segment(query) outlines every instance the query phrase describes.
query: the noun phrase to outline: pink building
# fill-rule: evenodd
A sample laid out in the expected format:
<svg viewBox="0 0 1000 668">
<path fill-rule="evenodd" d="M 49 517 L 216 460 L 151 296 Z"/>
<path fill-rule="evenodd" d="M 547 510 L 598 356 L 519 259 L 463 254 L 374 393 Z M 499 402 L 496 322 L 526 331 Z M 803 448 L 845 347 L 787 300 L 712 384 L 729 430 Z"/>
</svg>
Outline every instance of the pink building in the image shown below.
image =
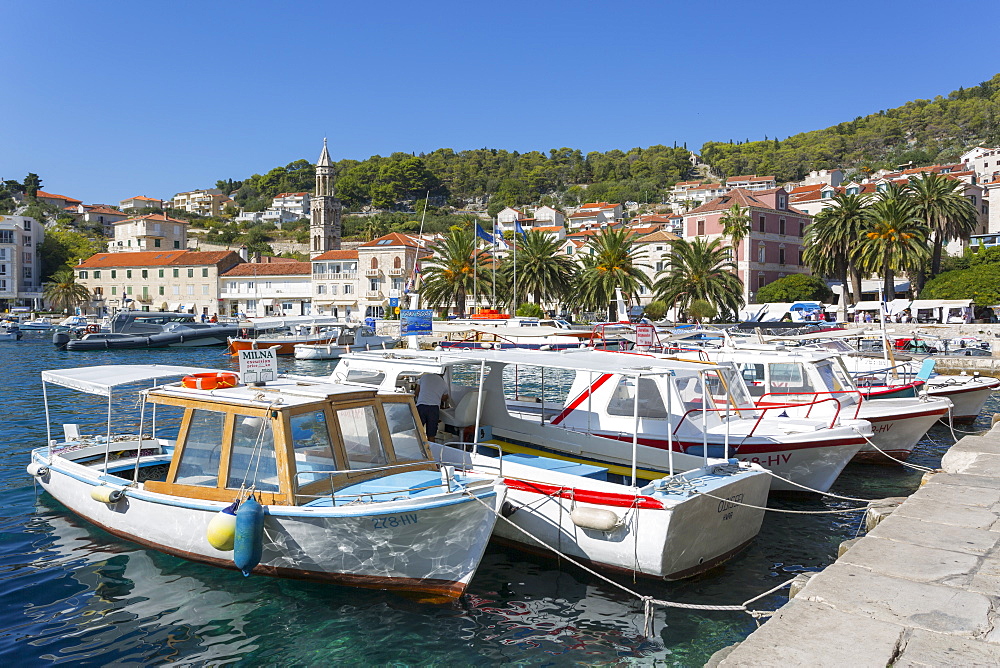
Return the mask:
<svg viewBox="0 0 1000 668">
<path fill-rule="evenodd" d="M 738 274 L 744 285 L 744 300 L 752 304 L 754 294 L 763 286 L 786 275 L 797 273 L 809 274 L 810 270 L 801 262 L 802 242 L 806 227 L 812 220 L 811 216 L 789 205 L 789 194 L 782 188 L 753 192 L 738 188 L 683 214 L 684 238 L 701 237 L 710 239 L 723 237 L 723 226 L 720 220 L 735 203 L 746 210 L 751 219 L 750 233 L 742 241 L 737 251 Z"/>
</svg>

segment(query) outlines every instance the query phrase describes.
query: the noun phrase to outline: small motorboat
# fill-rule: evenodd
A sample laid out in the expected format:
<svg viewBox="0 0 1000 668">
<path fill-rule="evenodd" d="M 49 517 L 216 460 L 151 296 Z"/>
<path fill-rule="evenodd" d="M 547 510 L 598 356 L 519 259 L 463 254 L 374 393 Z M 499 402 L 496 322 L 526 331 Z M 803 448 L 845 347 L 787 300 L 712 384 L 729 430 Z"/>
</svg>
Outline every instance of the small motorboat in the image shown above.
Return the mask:
<svg viewBox="0 0 1000 668">
<path fill-rule="evenodd" d="M 302 343 L 293 345 L 295 359 L 304 360 L 327 360 L 338 359 L 344 354 L 356 350 L 385 349 L 394 348 L 400 340 L 400 336 L 380 336 L 370 327 L 366 325 L 348 325 L 330 328 L 328 332 L 328 340 L 324 343 Z"/>
<path fill-rule="evenodd" d="M 219 323 L 199 323 L 193 314 L 168 312 L 122 311 L 111 317 L 107 330 L 97 323 L 89 323 L 83 331 L 87 332 L 79 339 L 73 339 L 70 331 L 58 331 L 53 334 L 53 344 L 70 351 L 80 351 L 172 347 L 190 347 L 223 345 L 229 336 L 238 332 L 238 326 Z"/>
<path fill-rule="evenodd" d="M 482 477 L 437 464 L 428 450 L 412 398 L 326 382 L 280 379 L 258 386 L 243 386 L 234 373 L 178 366 L 122 365 L 48 371 L 41 373 L 50 444 L 33 450 L 28 471 L 44 490 L 81 517 L 115 535 L 176 556 L 251 573 L 324 581 L 368 588 L 402 590 L 452 598 L 460 596 L 472 578 L 489 540 L 506 487 L 494 476 Z M 52 438 L 52 407 L 67 404 L 49 401 L 60 387 L 99 396 L 107 401 L 108 427 L 100 436 L 83 436 L 77 423 L 62 424 L 63 438 Z M 128 430 L 118 434 L 111 410 L 116 402 L 127 412 L 117 422 Z M 121 398 L 137 391 L 141 402 L 133 413 L 131 400 Z M 154 384 L 181 375 L 181 382 Z"/>
<path fill-rule="evenodd" d="M 0 327 L 0 341 L 19 341 L 24 337 L 17 324 L 5 324 Z"/>
<path fill-rule="evenodd" d="M 19 326 L 22 331 L 47 331 L 52 330 L 54 326 L 50 318 L 42 317 L 20 322 Z"/>
<path fill-rule="evenodd" d="M 275 350 L 277 355 L 294 355 L 296 345 L 308 345 L 325 344 L 329 342 L 334 328 L 342 327 L 346 324 L 338 318 L 331 316 L 293 316 L 286 318 L 261 318 L 252 320 L 228 338 L 228 349 L 231 354 L 236 355 L 240 350 L 269 349 Z"/>
</svg>

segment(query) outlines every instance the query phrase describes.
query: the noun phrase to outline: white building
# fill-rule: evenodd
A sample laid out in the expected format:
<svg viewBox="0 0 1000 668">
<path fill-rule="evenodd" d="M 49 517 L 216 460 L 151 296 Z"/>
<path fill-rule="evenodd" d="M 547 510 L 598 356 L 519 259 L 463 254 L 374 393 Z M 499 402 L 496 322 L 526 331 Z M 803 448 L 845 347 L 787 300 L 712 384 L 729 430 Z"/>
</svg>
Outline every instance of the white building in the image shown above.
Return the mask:
<svg viewBox="0 0 1000 668">
<path fill-rule="evenodd" d="M 172 199 L 171 204 L 172 208 L 180 209 L 203 216 L 219 216 L 228 205 L 236 205 L 234 200 L 223 194 L 217 189 L 207 189 L 178 193 Z"/>
<path fill-rule="evenodd" d="M 160 199 L 143 196 L 136 196 L 131 198 L 125 199 L 120 201 L 120 206 L 123 211 L 132 210 L 139 210 L 147 208 L 152 208 L 165 209 L 168 203 Z"/>
<path fill-rule="evenodd" d="M 44 239 L 44 227 L 33 218 L 23 216 L 1 215 L 0 220 L 0 309 L 4 310 L 18 306 L 38 309 L 42 308 L 41 267 L 39 250 Z"/>
<path fill-rule="evenodd" d="M 961 157 L 961 161 L 966 164 L 967 168 L 975 173 L 980 181 L 985 182 L 996 181 L 1000 176 L 1000 148 L 992 148 L 976 147 L 964 153 Z"/>
<path fill-rule="evenodd" d="M 148 214 L 141 216 L 114 222 L 114 236 L 108 247 L 108 252 L 130 252 L 164 250 L 183 250 L 187 248 L 187 234 L 189 222 L 171 218 L 161 214 Z"/>
<path fill-rule="evenodd" d="M 534 218 L 536 222 L 535 226 L 564 226 L 566 218 L 561 211 L 549 206 L 543 206 L 536 209 L 534 213 Z"/>
<path fill-rule="evenodd" d="M 249 317 L 310 315 L 312 311 L 312 266 L 310 262 L 283 261 L 279 258 L 270 258 L 271 262 L 249 262 L 236 265 L 220 276 L 220 302 L 224 313 L 231 315 L 244 314 Z"/>
<path fill-rule="evenodd" d="M 359 285 L 358 266 L 358 250 L 330 250 L 312 259 L 312 301 L 315 315 L 329 315 L 349 319 L 358 319 L 358 289 Z"/>
<path fill-rule="evenodd" d="M 623 215 L 622 205 L 617 203 L 594 202 L 584 204 L 569 216 L 569 224 L 572 229 L 577 229 L 587 227 L 598 227 L 621 222 Z"/>
</svg>

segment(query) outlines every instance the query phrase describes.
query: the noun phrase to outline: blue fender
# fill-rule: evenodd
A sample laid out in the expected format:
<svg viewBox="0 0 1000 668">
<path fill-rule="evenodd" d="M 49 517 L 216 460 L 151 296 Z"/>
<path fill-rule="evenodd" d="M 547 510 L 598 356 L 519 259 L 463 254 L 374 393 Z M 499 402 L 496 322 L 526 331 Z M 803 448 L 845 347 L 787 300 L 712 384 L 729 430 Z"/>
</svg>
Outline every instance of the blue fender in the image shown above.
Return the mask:
<svg viewBox="0 0 1000 668">
<path fill-rule="evenodd" d="M 265 510 L 252 496 L 240 505 L 236 513 L 236 525 L 234 543 L 234 564 L 240 569 L 244 576 L 249 576 L 252 571 L 259 563 L 262 556 L 262 547 L 264 531 Z"/>
</svg>

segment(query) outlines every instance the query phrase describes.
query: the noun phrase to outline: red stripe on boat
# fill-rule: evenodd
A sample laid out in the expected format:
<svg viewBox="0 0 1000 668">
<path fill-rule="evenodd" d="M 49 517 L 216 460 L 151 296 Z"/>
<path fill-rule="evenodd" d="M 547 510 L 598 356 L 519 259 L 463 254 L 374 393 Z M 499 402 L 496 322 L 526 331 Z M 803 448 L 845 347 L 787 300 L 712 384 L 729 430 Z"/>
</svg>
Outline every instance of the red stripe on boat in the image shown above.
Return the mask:
<svg viewBox="0 0 1000 668">
<path fill-rule="evenodd" d="M 617 507 L 635 507 L 640 509 L 663 510 L 664 506 L 659 500 L 645 496 L 640 496 L 584 490 L 510 478 L 505 478 L 504 482 L 511 489 L 578 501 L 584 503 Z"/>
<path fill-rule="evenodd" d="M 611 374 L 603 374 L 578 396 L 553 419 L 550 424 L 557 425 L 589 397 L 613 375 Z"/>
</svg>

